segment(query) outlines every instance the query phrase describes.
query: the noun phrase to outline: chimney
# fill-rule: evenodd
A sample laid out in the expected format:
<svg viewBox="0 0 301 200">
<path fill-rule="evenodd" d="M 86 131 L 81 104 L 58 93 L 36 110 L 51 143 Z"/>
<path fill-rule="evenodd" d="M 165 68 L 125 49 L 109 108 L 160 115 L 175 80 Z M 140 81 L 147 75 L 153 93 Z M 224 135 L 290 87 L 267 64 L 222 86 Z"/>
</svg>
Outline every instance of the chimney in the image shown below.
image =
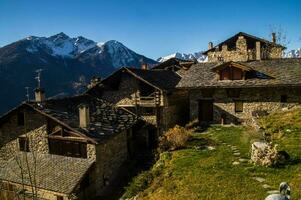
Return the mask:
<svg viewBox="0 0 301 200">
<path fill-rule="evenodd" d="M 80 105 L 79 106 L 79 124 L 80 128 L 84 128 L 82 129 L 88 128 L 90 123 L 90 119 L 89 106 L 86 104 L 82 104 Z"/>
<path fill-rule="evenodd" d="M 223 44 L 222 47 L 222 51 L 227 51 L 228 49 L 227 44 Z"/>
<path fill-rule="evenodd" d="M 42 88 L 38 88 L 34 90 L 35 94 L 35 101 L 38 102 L 43 102 L 45 99 L 45 92 Z"/>
<path fill-rule="evenodd" d="M 101 78 L 99 77 L 94 76 L 94 78 L 93 76 L 90 82 L 90 85 L 89 83 L 87 87 L 89 88 L 89 89 L 94 87 L 99 83 L 101 82 Z"/>
<path fill-rule="evenodd" d="M 274 31 L 272 34 L 272 42 L 275 43 L 276 43 L 276 33 Z"/>
<path fill-rule="evenodd" d="M 208 44 L 208 50 L 212 49 L 213 48 L 213 44 L 214 43 L 210 42 Z"/>
<path fill-rule="evenodd" d="M 259 41 L 256 41 L 256 60 L 261 60 L 261 45 Z"/>
<path fill-rule="evenodd" d="M 147 63 L 142 63 L 141 65 L 141 69 L 146 70 L 148 69 L 148 67 Z"/>
</svg>

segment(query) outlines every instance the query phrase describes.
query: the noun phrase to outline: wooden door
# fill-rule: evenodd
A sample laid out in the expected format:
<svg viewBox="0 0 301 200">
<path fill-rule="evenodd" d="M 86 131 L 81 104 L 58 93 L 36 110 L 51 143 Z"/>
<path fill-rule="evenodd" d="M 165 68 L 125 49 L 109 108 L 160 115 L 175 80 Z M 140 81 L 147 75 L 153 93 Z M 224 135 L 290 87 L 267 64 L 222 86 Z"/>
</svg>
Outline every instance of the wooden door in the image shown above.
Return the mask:
<svg viewBox="0 0 301 200">
<path fill-rule="evenodd" d="M 199 120 L 200 124 L 202 122 L 208 122 L 206 123 L 213 121 L 213 100 L 200 100 L 199 103 Z"/>
</svg>

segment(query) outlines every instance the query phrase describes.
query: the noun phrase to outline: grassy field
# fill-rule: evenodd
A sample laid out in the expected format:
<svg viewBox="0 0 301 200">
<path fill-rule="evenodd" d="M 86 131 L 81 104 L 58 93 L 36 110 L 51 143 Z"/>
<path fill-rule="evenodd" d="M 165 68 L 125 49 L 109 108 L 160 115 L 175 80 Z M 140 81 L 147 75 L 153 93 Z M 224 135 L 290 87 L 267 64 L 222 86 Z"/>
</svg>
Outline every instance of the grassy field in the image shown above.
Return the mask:
<svg viewBox="0 0 301 200">
<path fill-rule="evenodd" d="M 278 189 L 279 182 L 286 181 L 291 185 L 292 191 L 292 199 L 301 199 L 301 110 L 296 110 L 292 112 L 277 114 L 263 118 L 260 122 L 273 137 L 275 143 L 279 144 L 279 149 L 287 151 L 291 157 L 291 162 L 287 165 L 277 168 L 271 168 L 255 166 L 249 163 L 241 163 L 238 165 L 231 164 L 239 159 L 233 153 L 229 145 L 235 145 L 239 150 L 241 154 L 240 158 L 250 158 L 250 146 L 251 142 L 256 140 L 262 136 L 246 127 L 231 127 L 213 126 L 204 132 L 193 134 L 193 138 L 189 143 L 187 148 L 163 154 L 151 170 L 144 172 L 134 179 L 127 189 L 126 194 L 129 196 L 139 192 L 139 199 L 157 199 L 164 200 L 171 199 L 175 200 L 179 199 L 219 199 L 256 200 L 264 199 L 267 195 L 267 191 Z M 253 177 L 263 177 L 265 181 L 261 183 L 253 179 Z M 262 184 L 270 185 L 272 187 L 266 190 Z M 215 146 L 214 150 L 207 149 L 206 146 Z"/>
</svg>

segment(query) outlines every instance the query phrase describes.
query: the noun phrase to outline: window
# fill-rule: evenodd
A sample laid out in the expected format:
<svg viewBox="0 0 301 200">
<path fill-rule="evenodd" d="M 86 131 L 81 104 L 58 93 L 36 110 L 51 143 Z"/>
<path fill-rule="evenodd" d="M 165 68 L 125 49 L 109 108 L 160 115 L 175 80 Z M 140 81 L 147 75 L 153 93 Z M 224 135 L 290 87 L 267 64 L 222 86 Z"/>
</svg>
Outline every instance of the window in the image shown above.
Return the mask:
<svg viewBox="0 0 301 200">
<path fill-rule="evenodd" d="M 18 126 L 24 126 L 24 120 L 25 122 L 24 117 L 24 112 L 19 112 L 17 115 L 17 122 Z"/>
<path fill-rule="evenodd" d="M 242 80 L 243 78 L 243 73 L 241 69 L 236 68 L 232 68 L 232 80 Z"/>
<path fill-rule="evenodd" d="M 227 67 L 223 69 L 220 72 L 220 80 L 242 80 L 243 78 L 243 71 L 241 69 L 234 67 Z"/>
<path fill-rule="evenodd" d="M 29 141 L 27 137 L 19 137 L 19 147 L 20 151 L 29 152 Z"/>
<path fill-rule="evenodd" d="M 231 68 L 226 68 L 220 71 L 220 80 L 230 80 L 230 70 L 229 69 Z"/>
<path fill-rule="evenodd" d="M 66 156 L 83 158 L 87 158 L 87 154 L 86 143 L 80 142 L 75 141 L 61 140 L 50 138 L 48 139 L 49 145 L 49 150 L 50 154 L 53 154 Z"/>
<path fill-rule="evenodd" d="M 63 196 L 57 196 L 57 198 L 55 199 L 60 200 L 64 200 Z"/>
<path fill-rule="evenodd" d="M 243 101 L 235 101 L 235 111 L 236 113 L 241 112 L 243 112 Z"/>
<path fill-rule="evenodd" d="M 287 95 L 281 95 L 281 97 L 280 102 L 283 103 L 287 103 L 287 97 L 288 99 Z"/>
</svg>

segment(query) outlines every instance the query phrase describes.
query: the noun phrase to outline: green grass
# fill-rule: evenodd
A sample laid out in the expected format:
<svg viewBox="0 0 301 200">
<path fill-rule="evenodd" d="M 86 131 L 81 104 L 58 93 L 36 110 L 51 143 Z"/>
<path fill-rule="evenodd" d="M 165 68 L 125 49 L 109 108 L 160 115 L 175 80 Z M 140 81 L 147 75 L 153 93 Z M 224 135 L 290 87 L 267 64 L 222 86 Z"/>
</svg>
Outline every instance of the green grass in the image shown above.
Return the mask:
<svg viewBox="0 0 301 200">
<path fill-rule="evenodd" d="M 241 153 L 241 157 L 249 158 L 250 146 L 251 142 L 261 137 L 252 130 L 244 127 L 231 127 L 213 126 L 208 129 L 205 134 L 193 134 L 193 140 L 188 143 L 188 148 L 171 152 L 166 156 L 162 156 L 154 167 L 150 170 L 135 178 L 134 180 L 142 179 L 143 187 L 133 181 L 126 190 L 130 192 L 135 184 L 135 191 L 131 193 L 133 195 L 139 191 L 139 199 L 158 199 L 162 200 L 173 199 L 219 199 L 223 200 L 234 199 L 240 200 L 241 199 L 263 199 L 267 196 L 266 189 L 262 188 L 262 184 L 252 179 L 252 177 L 262 177 L 266 179 L 265 183 L 272 186 L 272 189 L 277 189 L 280 182 L 287 181 L 291 185 L 292 191 L 292 199 L 301 199 L 301 148 L 300 118 L 295 116 L 300 116 L 301 110 L 283 114 L 275 114 L 261 120 L 261 123 L 268 128 L 267 130 L 274 134 L 275 129 L 277 133 L 284 132 L 273 139 L 278 144 L 280 149 L 288 152 L 294 162 L 280 168 L 271 168 L 255 166 L 248 163 L 233 166 L 232 162 L 237 160 L 233 155 L 231 150 L 227 145 L 223 145 L 222 142 L 237 146 Z M 197 146 L 203 146 L 207 144 L 215 145 L 216 149 L 212 151 L 195 148 Z M 147 182 L 144 182 L 145 178 L 146 175 Z M 287 133 L 287 129 L 292 130 Z"/>
</svg>

